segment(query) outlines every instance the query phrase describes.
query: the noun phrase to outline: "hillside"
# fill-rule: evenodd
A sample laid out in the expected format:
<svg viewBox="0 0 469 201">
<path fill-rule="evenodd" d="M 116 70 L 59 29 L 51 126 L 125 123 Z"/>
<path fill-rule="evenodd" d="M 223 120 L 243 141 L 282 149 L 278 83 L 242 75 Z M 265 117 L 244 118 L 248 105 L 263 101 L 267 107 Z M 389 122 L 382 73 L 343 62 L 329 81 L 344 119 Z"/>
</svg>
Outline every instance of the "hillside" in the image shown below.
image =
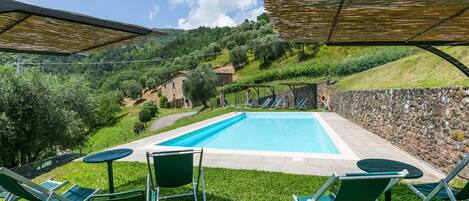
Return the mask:
<svg viewBox="0 0 469 201">
<path fill-rule="evenodd" d="M 387 64 L 359 73 L 347 76 L 343 78 L 335 85 L 338 90 L 355 90 L 372 89 L 395 88 L 413 88 L 436 87 L 463 86 L 469 86 L 469 79 L 455 67 L 446 61 L 435 55 L 422 51 L 415 55 L 409 56 Z M 469 47 L 447 47 L 443 48 L 446 52 L 461 60 L 465 65 L 469 64 Z"/>
</svg>

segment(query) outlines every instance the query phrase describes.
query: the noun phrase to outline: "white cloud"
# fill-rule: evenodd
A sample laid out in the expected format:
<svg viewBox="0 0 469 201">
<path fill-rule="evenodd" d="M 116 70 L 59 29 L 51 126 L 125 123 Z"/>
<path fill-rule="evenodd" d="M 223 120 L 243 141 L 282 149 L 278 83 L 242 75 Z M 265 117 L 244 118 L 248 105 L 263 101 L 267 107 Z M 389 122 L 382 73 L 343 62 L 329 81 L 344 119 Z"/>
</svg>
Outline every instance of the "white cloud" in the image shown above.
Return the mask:
<svg viewBox="0 0 469 201">
<path fill-rule="evenodd" d="M 173 9 L 180 5 L 184 5 L 185 4 L 190 7 L 192 7 L 194 2 L 194 0 L 169 0 L 169 4 L 171 9 Z"/>
<path fill-rule="evenodd" d="M 160 9 L 159 5 L 156 3 L 154 3 L 152 7 L 150 9 L 149 14 L 149 18 L 152 23 L 154 23 L 156 19 L 156 16 Z"/>
<path fill-rule="evenodd" d="M 178 24 L 178 28 L 185 29 L 191 29 L 196 28 L 200 26 L 217 27 L 228 26 L 234 26 L 242 22 L 246 19 L 254 20 L 256 16 L 264 11 L 264 8 L 258 6 L 257 1 L 258 0 L 192 0 L 195 1 L 191 7 L 191 11 L 187 17 L 179 19 Z M 174 1 L 188 1 L 186 0 L 171 0 Z M 233 17 L 228 14 L 229 12 Z"/>
</svg>

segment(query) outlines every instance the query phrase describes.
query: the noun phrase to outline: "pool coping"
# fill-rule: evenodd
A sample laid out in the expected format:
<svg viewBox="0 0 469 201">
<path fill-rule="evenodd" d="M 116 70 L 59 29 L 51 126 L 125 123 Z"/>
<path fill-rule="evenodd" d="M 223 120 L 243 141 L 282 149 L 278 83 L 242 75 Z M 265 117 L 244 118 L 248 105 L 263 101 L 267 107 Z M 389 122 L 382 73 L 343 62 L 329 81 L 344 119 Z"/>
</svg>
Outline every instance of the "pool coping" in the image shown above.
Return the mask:
<svg viewBox="0 0 469 201">
<path fill-rule="evenodd" d="M 204 148 L 204 153 L 225 154 L 237 155 L 256 156 L 271 156 L 282 157 L 305 158 L 320 159 L 343 160 L 359 160 L 359 158 L 353 151 L 344 141 L 318 113 L 319 112 L 285 112 L 288 113 L 293 113 L 310 114 L 314 116 L 339 152 L 339 154 L 317 153 L 288 152 L 278 151 L 266 151 L 246 150 L 228 149 L 208 148 Z M 268 113 L 270 112 L 234 112 L 224 117 L 212 122 L 200 125 L 158 140 L 140 149 L 151 150 L 177 150 L 195 148 L 199 148 L 197 147 L 163 146 L 158 146 L 157 144 L 177 138 L 188 134 L 192 132 L 218 123 L 245 113 Z M 272 111 L 271 113 L 277 113 L 279 112 Z"/>
</svg>

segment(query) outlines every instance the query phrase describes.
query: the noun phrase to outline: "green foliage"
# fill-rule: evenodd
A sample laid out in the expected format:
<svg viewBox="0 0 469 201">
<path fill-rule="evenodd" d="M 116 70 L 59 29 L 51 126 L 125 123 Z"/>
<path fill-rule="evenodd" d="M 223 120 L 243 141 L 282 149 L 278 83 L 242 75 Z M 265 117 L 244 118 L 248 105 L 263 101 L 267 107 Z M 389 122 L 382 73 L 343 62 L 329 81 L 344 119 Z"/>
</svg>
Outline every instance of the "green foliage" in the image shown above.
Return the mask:
<svg viewBox="0 0 469 201">
<path fill-rule="evenodd" d="M 286 56 L 286 52 L 289 48 L 288 43 L 286 43 L 280 42 L 278 36 L 275 34 L 270 34 L 258 39 L 257 39 L 252 42 L 253 49 L 253 53 L 256 59 L 260 60 L 264 65 L 268 65 L 273 62 L 273 61 L 282 57 L 283 56 L 287 57 Z"/>
<path fill-rule="evenodd" d="M 122 83 L 120 87 L 123 93 L 128 97 L 135 99 L 139 98 L 141 96 L 142 86 L 134 80 L 127 80 L 123 82 Z"/>
<path fill-rule="evenodd" d="M 241 85 L 247 83 L 261 83 L 270 82 L 276 80 L 281 80 L 290 79 L 298 77 L 330 77 L 340 75 L 345 75 L 349 73 L 354 73 L 365 70 L 390 62 L 394 61 L 405 56 L 411 55 L 415 53 L 415 50 L 405 47 L 394 47 L 390 48 L 385 48 L 373 51 L 370 52 L 362 56 L 356 57 L 352 57 L 341 60 L 334 60 L 328 59 L 318 63 L 314 63 L 314 65 L 297 65 L 270 70 L 263 71 L 258 75 L 248 79 L 242 80 L 244 81 L 223 86 L 221 89 L 227 93 L 236 92 L 242 89 Z"/>
<path fill-rule="evenodd" d="M 168 100 L 165 96 L 161 96 L 160 94 L 159 103 L 160 107 L 162 108 L 166 108 L 166 104 Z"/>
<path fill-rule="evenodd" d="M 100 94 L 97 99 L 98 99 L 97 109 L 97 121 L 96 119 L 97 124 L 102 125 L 107 125 L 113 122 L 117 113 L 121 110 L 120 107 L 120 103 L 122 102 L 123 96 L 122 92 L 118 91 L 110 91 L 112 92 L 108 92 Z"/>
<path fill-rule="evenodd" d="M 158 108 L 155 102 L 151 101 L 150 101 L 146 103 L 145 102 L 143 109 L 147 109 L 151 112 L 151 116 L 154 117 L 155 117 L 158 112 Z"/>
<path fill-rule="evenodd" d="M 414 52 L 404 47 L 393 47 L 385 49 L 371 52 L 367 54 L 357 58 L 348 58 L 343 62 L 337 66 L 335 71 L 337 75 L 347 75 L 355 73 L 364 71 L 374 67 L 378 66 L 394 61 L 403 57 L 408 56 Z"/>
<path fill-rule="evenodd" d="M 95 106 L 93 100 L 88 98 L 93 96 L 87 86 L 80 77 L 69 78 L 65 81 L 58 77 L 44 74 L 35 70 L 29 70 L 19 74 L 14 73 L 14 70 L 10 68 L 0 70 L 0 123 L 2 127 L 0 134 L 0 145 L 2 148 L 2 152 L 8 154 L 1 156 L 2 160 L 0 166 L 13 167 L 25 163 L 31 162 L 41 157 L 51 154 L 55 154 L 56 151 L 72 149 L 82 146 L 87 138 L 87 130 L 94 124 L 90 122 L 94 117 L 94 110 Z M 74 98 L 82 102 L 72 102 Z"/>
<path fill-rule="evenodd" d="M 139 121 L 135 123 L 133 129 L 134 133 L 137 134 L 142 134 L 145 130 L 145 124 Z"/>
<path fill-rule="evenodd" d="M 145 86 L 149 88 L 150 89 L 155 89 L 158 85 L 159 81 L 158 81 L 154 78 L 148 78 L 146 81 Z"/>
<path fill-rule="evenodd" d="M 248 57 L 247 56 L 247 47 L 245 46 L 240 46 L 240 47 L 236 49 L 231 51 L 229 54 L 229 60 L 233 65 L 234 66 L 239 66 L 247 62 Z"/>
<path fill-rule="evenodd" d="M 196 69 L 190 72 L 188 76 L 183 85 L 183 89 L 184 93 L 188 95 L 188 97 L 192 102 L 194 104 L 202 104 L 207 108 L 207 101 L 211 98 L 216 95 L 216 88 L 218 85 L 218 78 L 216 74 L 212 71 L 211 66 L 207 65 L 201 65 Z"/>
<path fill-rule="evenodd" d="M 148 109 L 145 108 L 143 109 L 139 112 L 139 120 L 142 122 L 149 122 L 152 118 L 153 117 L 151 111 Z"/>
</svg>

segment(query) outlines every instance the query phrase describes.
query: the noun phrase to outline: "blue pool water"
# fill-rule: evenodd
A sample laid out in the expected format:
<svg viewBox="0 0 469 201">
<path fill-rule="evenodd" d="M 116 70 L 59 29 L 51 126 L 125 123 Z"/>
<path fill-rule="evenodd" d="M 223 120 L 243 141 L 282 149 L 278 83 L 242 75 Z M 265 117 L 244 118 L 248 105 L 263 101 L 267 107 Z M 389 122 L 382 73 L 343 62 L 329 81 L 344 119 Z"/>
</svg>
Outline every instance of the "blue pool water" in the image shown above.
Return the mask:
<svg viewBox="0 0 469 201">
<path fill-rule="evenodd" d="M 264 151 L 299 152 L 306 153 L 317 153 L 340 154 L 334 144 L 315 117 L 312 113 L 251 113 L 247 112 L 194 131 L 182 136 L 163 142 L 157 145 L 163 146 L 196 147 L 243 150 Z"/>
</svg>

